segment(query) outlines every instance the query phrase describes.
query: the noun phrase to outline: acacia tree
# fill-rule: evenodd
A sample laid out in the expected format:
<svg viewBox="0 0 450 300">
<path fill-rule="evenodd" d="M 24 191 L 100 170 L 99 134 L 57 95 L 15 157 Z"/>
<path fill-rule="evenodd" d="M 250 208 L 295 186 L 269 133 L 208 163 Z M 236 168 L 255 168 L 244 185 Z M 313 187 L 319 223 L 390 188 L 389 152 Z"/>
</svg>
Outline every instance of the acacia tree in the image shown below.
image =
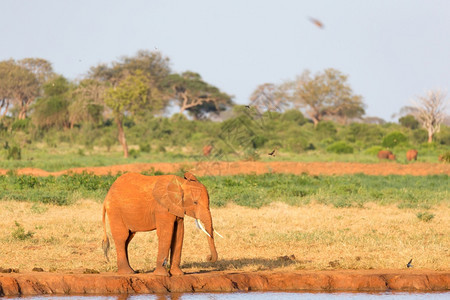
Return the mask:
<svg viewBox="0 0 450 300">
<path fill-rule="evenodd" d="M 71 97 L 72 100 L 68 108 L 71 127 L 78 123 L 86 121 L 88 122 L 97 123 L 101 122 L 103 113 L 105 109 L 104 99 L 106 91 L 106 86 L 97 80 L 93 79 L 84 79 L 76 86 L 72 92 Z"/>
<path fill-rule="evenodd" d="M 353 94 L 351 87 L 347 84 L 347 76 L 334 69 L 327 69 L 322 73 L 318 73 L 312 77 L 308 71 L 304 72 L 292 85 L 294 87 L 293 100 L 299 107 L 305 108 L 308 115 L 313 121 L 315 126 L 326 117 L 336 118 L 344 123 L 347 121 L 347 118 L 357 118 L 362 116 L 365 112 L 361 96 Z"/>
<path fill-rule="evenodd" d="M 232 98 L 231 96 L 221 91 L 216 87 L 211 85 L 204 81 L 198 73 L 187 71 L 180 74 L 172 74 L 166 77 L 165 84 L 166 88 L 171 89 L 172 93 L 180 108 L 180 113 L 183 113 L 186 109 L 196 120 L 209 113 L 219 114 L 218 113 L 233 105 Z"/>
<path fill-rule="evenodd" d="M 422 126 L 427 130 L 428 134 L 428 143 L 432 142 L 434 134 L 439 132 L 441 123 L 444 121 L 446 115 L 445 113 L 447 101 L 446 98 L 446 94 L 439 90 L 431 91 L 427 91 L 426 95 L 418 97 L 414 104 L 416 109 L 415 112 L 415 116 Z"/>
<path fill-rule="evenodd" d="M 20 108 L 19 109 L 18 119 L 25 119 L 28 110 L 30 105 L 39 94 L 39 82 L 34 74 L 26 68 L 11 60 L 0 62 L 0 104 L 3 111 L 2 116 L 7 114 L 10 104 L 12 104 Z"/>
<path fill-rule="evenodd" d="M 134 114 L 146 107 L 150 103 L 148 96 L 149 86 L 148 79 L 143 75 L 141 71 L 137 71 L 136 74 L 130 74 L 115 86 L 106 89 L 105 102 L 109 108 L 111 108 L 118 130 L 118 138 L 119 142 L 122 146 L 124 153 L 124 157 L 128 158 L 128 148 L 123 125 L 123 120 L 126 113 Z"/>
<path fill-rule="evenodd" d="M 282 112 L 285 108 L 289 106 L 290 97 L 287 88 L 289 83 L 280 85 L 278 86 L 272 83 L 265 83 L 258 86 L 254 91 L 250 97 L 250 106 L 255 107 L 260 111 L 268 110 L 271 111 L 277 111 Z"/>
</svg>

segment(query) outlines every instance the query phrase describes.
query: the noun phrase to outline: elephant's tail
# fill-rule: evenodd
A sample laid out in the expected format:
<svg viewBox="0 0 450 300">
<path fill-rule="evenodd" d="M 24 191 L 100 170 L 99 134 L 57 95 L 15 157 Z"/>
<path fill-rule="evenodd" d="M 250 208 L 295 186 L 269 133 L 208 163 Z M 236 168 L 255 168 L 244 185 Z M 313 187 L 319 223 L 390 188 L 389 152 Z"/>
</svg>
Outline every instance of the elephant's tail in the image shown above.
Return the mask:
<svg viewBox="0 0 450 300">
<path fill-rule="evenodd" d="M 109 262 L 109 260 L 108 253 L 110 248 L 110 244 L 108 236 L 106 230 L 106 225 L 105 221 L 106 211 L 105 205 L 103 205 L 102 212 L 102 220 L 104 232 L 104 237 L 102 242 L 102 246 L 106 260 Z"/>
</svg>

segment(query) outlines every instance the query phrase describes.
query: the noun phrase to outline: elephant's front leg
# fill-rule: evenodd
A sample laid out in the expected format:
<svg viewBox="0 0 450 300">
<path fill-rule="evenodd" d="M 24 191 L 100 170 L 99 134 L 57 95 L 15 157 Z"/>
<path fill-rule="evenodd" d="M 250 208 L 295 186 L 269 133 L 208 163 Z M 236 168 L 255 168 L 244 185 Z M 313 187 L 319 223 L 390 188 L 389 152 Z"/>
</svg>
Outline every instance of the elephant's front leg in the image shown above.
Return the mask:
<svg viewBox="0 0 450 300">
<path fill-rule="evenodd" d="M 181 255 L 183 243 L 184 233 L 184 219 L 177 217 L 175 222 L 172 240 L 171 245 L 170 268 L 170 275 L 184 275 L 183 271 L 180 269 Z"/>
<path fill-rule="evenodd" d="M 155 275 L 170 276 L 165 267 L 168 262 L 169 252 L 171 245 L 174 228 L 176 218 L 177 217 L 169 213 L 162 215 L 156 216 L 156 228 L 158 239 L 158 252 L 155 271 L 154 272 Z"/>
</svg>

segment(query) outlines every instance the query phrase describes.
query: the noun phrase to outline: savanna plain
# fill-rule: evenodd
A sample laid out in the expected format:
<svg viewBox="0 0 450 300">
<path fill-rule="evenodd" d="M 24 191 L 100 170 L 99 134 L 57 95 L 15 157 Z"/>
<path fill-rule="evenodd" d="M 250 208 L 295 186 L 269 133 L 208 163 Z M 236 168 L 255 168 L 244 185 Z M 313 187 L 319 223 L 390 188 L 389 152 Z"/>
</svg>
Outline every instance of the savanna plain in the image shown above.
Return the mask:
<svg viewBox="0 0 450 300">
<path fill-rule="evenodd" d="M 433 175 L 394 175 L 381 176 L 364 174 L 364 168 L 359 174 L 337 174 L 336 169 L 330 174 L 284 174 L 272 172 L 270 166 L 261 174 L 205 175 L 198 178 L 209 190 L 214 227 L 224 238 L 216 237 L 219 260 L 215 263 L 208 263 L 205 259 L 209 252 L 206 236 L 195 227 L 194 220 L 186 217 L 184 243 L 181 266 L 186 273 L 217 271 L 278 271 L 354 269 L 358 270 L 379 269 L 405 269 L 411 258 L 414 269 L 449 271 L 450 267 L 450 213 L 448 165 L 427 162 L 430 169 L 438 167 L 441 173 Z M 50 272 L 81 273 L 116 272 L 114 245 L 110 255 L 110 263 L 105 260 L 101 247 L 102 233 L 101 213 L 102 201 L 109 187 L 120 174 L 96 175 L 96 168 L 87 168 L 81 173 L 72 172 L 56 176 L 39 176 L 22 174 L 19 169 L 6 171 L 0 177 L 0 266 L 3 271 L 21 272 L 41 271 Z M 130 263 L 134 269 L 144 273 L 154 271 L 157 248 L 157 232 L 138 233 L 130 244 Z M 172 173 L 180 175 L 192 166 L 187 162 Z M 140 171 L 148 175 L 164 174 L 164 170 L 152 169 Z M 372 163 L 370 169 L 382 168 L 386 164 Z M 392 161 L 391 166 L 401 165 Z M 248 166 L 252 162 L 247 162 L 241 166 Z"/>
</svg>

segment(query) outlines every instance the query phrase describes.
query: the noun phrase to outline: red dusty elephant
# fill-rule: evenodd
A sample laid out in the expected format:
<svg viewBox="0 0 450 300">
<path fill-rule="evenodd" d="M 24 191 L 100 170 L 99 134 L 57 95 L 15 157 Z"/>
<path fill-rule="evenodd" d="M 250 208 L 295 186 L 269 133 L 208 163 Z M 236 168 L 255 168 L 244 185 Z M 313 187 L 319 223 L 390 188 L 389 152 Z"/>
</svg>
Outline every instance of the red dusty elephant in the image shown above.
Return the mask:
<svg viewBox="0 0 450 300">
<path fill-rule="evenodd" d="M 395 160 L 396 158 L 394 154 L 390 151 L 386 150 L 382 150 L 378 152 L 377 157 L 380 159 L 384 159 Z"/>
<path fill-rule="evenodd" d="M 415 160 L 417 160 L 418 152 L 418 151 L 414 149 L 411 149 L 407 151 L 406 156 L 408 161 Z"/>
<path fill-rule="evenodd" d="M 198 181 L 195 176 L 188 172 L 182 178 L 174 175 L 146 176 L 136 173 L 128 173 L 121 176 L 113 183 L 103 203 L 103 226 L 104 230 L 103 249 L 108 260 L 109 240 L 106 232 L 105 217 L 105 212 L 108 217 L 112 236 L 116 245 L 118 273 L 135 273 L 129 264 L 128 253 L 128 246 L 136 232 L 152 231 L 156 229 L 158 240 L 158 252 L 154 274 L 168 276 L 169 274 L 165 268 L 170 252 L 170 275 L 183 275 L 180 265 L 184 233 L 184 215 L 195 218 L 198 226 L 208 235 L 210 254 L 206 259 L 214 263 L 218 257 L 215 245 L 212 219 L 209 207 L 209 197 L 206 187 Z M 197 222 L 202 221 L 204 226 Z"/>
</svg>

